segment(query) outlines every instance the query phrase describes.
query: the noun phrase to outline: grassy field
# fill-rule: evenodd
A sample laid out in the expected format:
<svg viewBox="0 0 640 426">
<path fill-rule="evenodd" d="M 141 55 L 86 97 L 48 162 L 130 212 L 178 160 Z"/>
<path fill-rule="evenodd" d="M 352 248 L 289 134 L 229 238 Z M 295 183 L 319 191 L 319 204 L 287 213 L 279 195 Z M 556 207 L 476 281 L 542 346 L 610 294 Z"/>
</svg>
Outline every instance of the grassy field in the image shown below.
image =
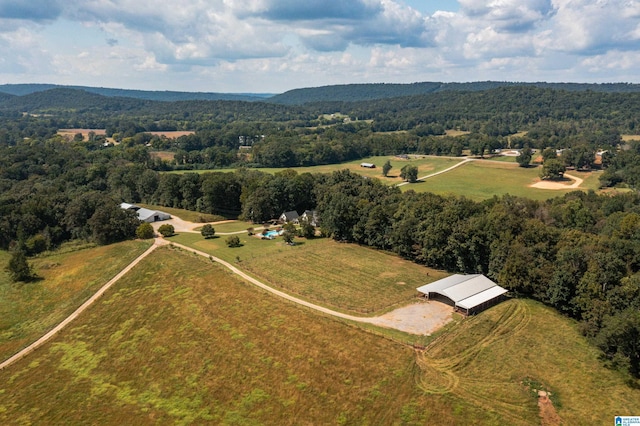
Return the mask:
<svg viewBox="0 0 640 426">
<path fill-rule="evenodd" d="M 464 160 L 463 158 L 445 158 L 432 156 L 420 158 L 413 158 L 409 160 L 405 160 L 392 156 L 379 156 L 377 157 L 370 157 L 345 163 L 327 165 L 304 167 L 295 167 L 291 169 L 299 173 L 331 173 L 335 171 L 346 169 L 358 174 L 372 178 L 377 178 L 388 184 L 395 184 L 403 182 L 399 176 L 400 170 L 404 165 L 409 164 L 417 166 L 419 171 L 420 176 L 440 171 L 452 166 Z M 382 166 L 388 159 L 393 167 L 386 178 L 382 176 Z M 286 169 L 280 168 L 258 168 L 256 169 L 267 173 L 277 173 Z M 197 171 L 190 171 L 192 172 L 203 173 L 215 171 L 220 172 L 232 172 L 236 169 L 219 169 L 221 170 Z M 376 168 L 372 169 L 360 167 L 362 162 L 375 164 Z M 170 173 L 186 173 L 186 171 L 176 171 Z"/>
<path fill-rule="evenodd" d="M 212 262 L 163 248 L 153 253 L 53 342 L 0 374 L 0 423 L 101 424 L 197 424 L 206 423 L 236 425 L 267 424 L 423 424 L 434 421 L 444 425 L 469 420 L 476 423 L 491 421 L 493 417 L 455 397 L 425 395 L 416 385 L 415 355 L 413 350 L 277 299 L 238 281 Z"/>
<path fill-rule="evenodd" d="M 462 195 L 468 198 L 478 201 L 490 198 L 495 195 L 509 194 L 539 200 L 543 200 L 562 195 L 573 190 L 547 190 L 528 187 L 533 183 L 539 180 L 540 167 L 520 168 L 517 164 L 475 161 L 464 165 L 441 175 L 413 184 L 403 186 L 402 191 L 413 190 L 417 192 L 432 192 L 438 194 L 451 194 Z M 586 173 L 571 171 L 570 173 L 582 178 L 584 182 L 580 189 L 585 190 L 598 188 L 598 176 L 596 172 Z"/>
<path fill-rule="evenodd" d="M 281 300 L 244 283 L 210 261 L 168 248 L 158 248 L 48 345 L 0 373 L 0 423 L 5 424 L 199 424 L 206 423 L 231 425 L 262 424 L 492 424 L 529 425 L 541 424 L 532 386 L 550 391 L 563 424 L 608 424 L 614 414 L 635 412 L 640 405 L 640 391 L 626 386 L 618 374 L 602 368 L 597 351 L 578 334 L 574 323 L 533 301 L 511 300 L 455 325 L 432 342 L 425 352 L 419 352 Z"/>
<path fill-rule="evenodd" d="M 510 425 L 529 415 L 531 409 L 529 402 L 535 398 L 534 389 L 551 392 L 551 398 L 563 423 L 569 425 L 592 424 L 609 424 L 616 413 L 633 413 L 640 409 L 640 390 L 628 387 L 619 373 L 605 369 L 599 360 L 599 351 L 578 334 L 576 324 L 537 302 L 522 300 L 511 300 L 457 325 L 456 329 L 432 342 L 425 353 L 417 357 L 423 372 L 420 385 L 427 393 L 456 395 L 474 406 L 481 406 L 510 420 Z"/>
<path fill-rule="evenodd" d="M 313 302 L 341 311 L 358 314 L 368 314 L 385 310 L 411 301 L 416 293 L 415 288 L 444 277 L 447 273 L 430 269 L 379 251 L 351 244 L 345 244 L 322 238 L 307 240 L 298 238 L 295 246 L 288 246 L 279 238 L 267 241 L 241 234 L 242 248 L 227 248 L 224 237 L 204 240 L 199 234 L 184 233 L 169 239 L 213 255 L 229 262 L 238 264 L 239 268 L 279 289 Z"/>
<path fill-rule="evenodd" d="M 159 210 L 167 213 L 173 216 L 176 216 L 184 220 L 197 223 L 200 222 L 212 222 L 226 220 L 223 216 L 198 212 L 183 209 L 161 206 L 137 203 L 138 206 L 153 210 Z"/>
<path fill-rule="evenodd" d="M 0 269 L 0 360 L 3 361 L 47 332 L 67 316 L 141 253 L 149 247 L 150 242 L 129 241 L 122 243 L 106 246 L 87 248 L 75 251 L 67 251 L 63 248 L 60 252 L 43 255 L 35 259 L 30 259 L 36 273 L 41 279 L 31 283 L 10 283 L 4 269 Z M 9 253 L 0 251 L 0 261 L 4 266 L 8 261 Z"/>
<path fill-rule="evenodd" d="M 623 142 L 636 141 L 640 141 L 640 135 L 621 135 L 621 138 Z"/>
</svg>

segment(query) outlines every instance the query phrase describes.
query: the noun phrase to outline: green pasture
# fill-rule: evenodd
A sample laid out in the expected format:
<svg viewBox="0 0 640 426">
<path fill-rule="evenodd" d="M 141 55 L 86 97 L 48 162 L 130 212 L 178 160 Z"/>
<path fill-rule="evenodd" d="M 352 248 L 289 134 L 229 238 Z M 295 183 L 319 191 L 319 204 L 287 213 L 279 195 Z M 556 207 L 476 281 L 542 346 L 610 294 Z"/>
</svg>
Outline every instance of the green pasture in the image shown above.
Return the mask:
<svg viewBox="0 0 640 426">
<path fill-rule="evenodd" d="M 0 269 L 0 361 L 4 360 L 36 340 L 64 319 L 140 254 L 150 246 L 149 242 L 130 241 L 111 245 L 68 251 L 72 244 L 65 246 L 57 252 L 47 253 L 30 260 L 39 279 L 29 283 L 10 283 L 4 269 Z M 0 254 L 0 262 L 5 265 L 11 255 L 3 251 Z"/>
<path fill-rule="evenodd" d="M 549 392 L 562 424 L 572 425 L 585 424 L 607 424 L 612 422 L 611 413 L 636 411 L 640 405 L 640 390 L 629 387 L 620 373 L 604 368 L 599 358 L 600 352 L 582 337 L 575 322 L 560 315 L 552 309 L 530 300 L 511 300 L 457 324 L 452 332 L 444 334 L 430 344 L 426 352 L 417 357 L 423 373 L 419 384 L 427 393 L 456 395 L 472 405 L 503 416 L 509 424 L 516 424 L 531 413 L 530 403 L 536 399 L 535 389 Z"/>
<path fill-rule="evenodd" d="M 411 190 L 418 192 L 430 192 L 443 195 L 452 194 L 463 196 L 478 201 L 491 198 L 495 195 L 500 196 L 506 194 L 540 200 L 544 200 L 563 195 L 576 189 L 558 190 L 550 190 L 533 188 L 529 186 L 539 180 L 540 167 L 521 168 L 516 164 L 480 160 L 465 164 L 446 173 L 412 184 L 402 186 L 402 191 Z M 570 173 L 585 180 L 579 190 L 598 189 L 598 172 L 586 173 L 571 171 Z"/>
<path fill-rule="evenodd" d="M 0 423 L 5 424 L 201 424 L 250 425 L 345 424 L 424 424 L 434 421 L 447 424 L 469 421 L 484 423 L 500 419 L 453 396 L 427 396 L 416 384 L 415 351 L 409 348 L 284 301 L 240 281 L 210 261 L 167 248 L 160 248 L 145 260 L 65 331 L 32 355 L 0 373 Z"/>
<path fill-rule="evenodd" d="M 490 424 L 537 425 L 541 423 L 534 388 L 549 391 L 562 424 L 608 424 L 616 413 L 633 413 L 640 405 L 640 390 L 628 387 L 619 373 L 603 368 L 598 351 L 579 334 L 577 324 L 534 301 L 511 300 L 450 326 L 421 352 L 285 301 L 240 280 L 207 259 L 164 246 L 153 252 L 65 330 L 33 354 L 0 372 L 0 424 L 265 424 Z"/>
<path fill-rule="evenodd" d="M 178 208 L 174 208 L 156 205 L 137 203 L 136 205 L 152 210 L 157 210 L 165 212 L 173 216 L 176 216 L 182 219 L 190 222 L 201 223 L 221 221 L 228 220 L 223 216 L 199 212 L 192 211 Z"/>
<path fill-rule="evenodd" d="M 364 176 L 372 178 L 377 178 L 388 184 L 395 184 L 403 182 L 399 176 L 401 168 L 406 165 L 410 164 L 418 167 L 419 172 L 419 176 L 430 174 L 446 169 L 464 160 L 464 158 L 439 157 L 433 156 L 412 157 L 408 160 L 404 160 L 393 156 L 379 156 L 365 158 L 344 163 L 337 164 L 289 168 L 301 174 L 304 173 L 331 173 L 335 171 L 346 169 Z M 179 171 L 172 172 L 181 174 L 191 172 L 197 173 L 218 172 L 233 172 L 237 169 L 221 169 L 217 170 Z M 388 159 L 393 167 L 386 178 L 382 176 L 382 166 Z M 273 174 L 288 169 L 284 168 L 257 168 L 251 170 L 257 170 Z M 376 165 L 376 168 L 372 169 L 360 167 L 360 163 L 371 163 Z"/>
<path fill-rule="evenodd" d="M 239 268 L 273 287 L 312 302 L 338 310 L 362 315 L 387 310 L 392 307 L 410 302 L 416 294 L 417 287 L 444 277 L 447 273 L 431 269 L 380 251 L 351 244 L 346 244 L 323 238 L 307 240 L 298 237 L 294 246 L 287 246 L 281 238 L 266 240 L 244 234 L 240 235 L 242 247 L 230 248 L 225 244 L 226 236 L 206 240 L 198 234 L 182 233 L 169 239 L 210 254 L 234 264 Z"/>
</svg>

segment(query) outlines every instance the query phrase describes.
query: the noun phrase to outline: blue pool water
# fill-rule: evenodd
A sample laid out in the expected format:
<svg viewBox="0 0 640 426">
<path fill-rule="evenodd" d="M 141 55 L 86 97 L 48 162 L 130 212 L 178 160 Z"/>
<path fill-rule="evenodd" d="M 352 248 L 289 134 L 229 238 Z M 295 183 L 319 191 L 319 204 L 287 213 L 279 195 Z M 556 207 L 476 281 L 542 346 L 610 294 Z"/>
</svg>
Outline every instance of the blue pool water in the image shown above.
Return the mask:
<svg viewBox="0 0 640 426">
<path fill-rule="evenodd" d="M 270 230 L 272 231 L 269 231 L 265 234 L 264 235 L 269 238 L 273 238 L 280 235 L 280 232 L 274 230 Z"/>
</svg>

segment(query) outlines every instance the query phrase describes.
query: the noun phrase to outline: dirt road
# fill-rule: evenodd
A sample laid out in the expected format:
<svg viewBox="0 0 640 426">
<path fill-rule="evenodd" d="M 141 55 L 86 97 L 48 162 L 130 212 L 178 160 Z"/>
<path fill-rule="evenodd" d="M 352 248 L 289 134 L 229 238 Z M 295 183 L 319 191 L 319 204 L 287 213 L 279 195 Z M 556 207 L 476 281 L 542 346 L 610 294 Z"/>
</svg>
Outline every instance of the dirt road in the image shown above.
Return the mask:
<svg viewBox="0 0 640 426">
<path fill-rule="evenodd" d="M 153 245 L 137 258 L 133 261 L 103 286 L 91 297 L 86 301 L 69 316 L 51 330 L 36 341 L 0 364 L 0 370 L 4 369 L 29 354 L 52 338 L 96 301 L 123 276 L 160 245 L 168 244 L 164 240 L 156 239 Z"/>
</svg>

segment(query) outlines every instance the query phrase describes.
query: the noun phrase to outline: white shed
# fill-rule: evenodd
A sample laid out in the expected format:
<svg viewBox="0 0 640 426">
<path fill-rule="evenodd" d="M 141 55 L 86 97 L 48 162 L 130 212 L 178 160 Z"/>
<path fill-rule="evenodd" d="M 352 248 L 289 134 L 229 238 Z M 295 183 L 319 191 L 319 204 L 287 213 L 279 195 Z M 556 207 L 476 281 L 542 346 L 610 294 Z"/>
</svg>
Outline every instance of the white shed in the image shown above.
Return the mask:
<svg viewBox="0 0 640 426">
<path fill-rule="evenodd" d="M 488 278 L 481 274 L 467 275 L 455 274 L 432 283 L 416 288 L 429 299 L 431 293 L 443 296 L 451 301 L 456 309 L 463 312 L 468 315 L 482 310 L 499 302 L 507 291 Z"/>
</svg>

